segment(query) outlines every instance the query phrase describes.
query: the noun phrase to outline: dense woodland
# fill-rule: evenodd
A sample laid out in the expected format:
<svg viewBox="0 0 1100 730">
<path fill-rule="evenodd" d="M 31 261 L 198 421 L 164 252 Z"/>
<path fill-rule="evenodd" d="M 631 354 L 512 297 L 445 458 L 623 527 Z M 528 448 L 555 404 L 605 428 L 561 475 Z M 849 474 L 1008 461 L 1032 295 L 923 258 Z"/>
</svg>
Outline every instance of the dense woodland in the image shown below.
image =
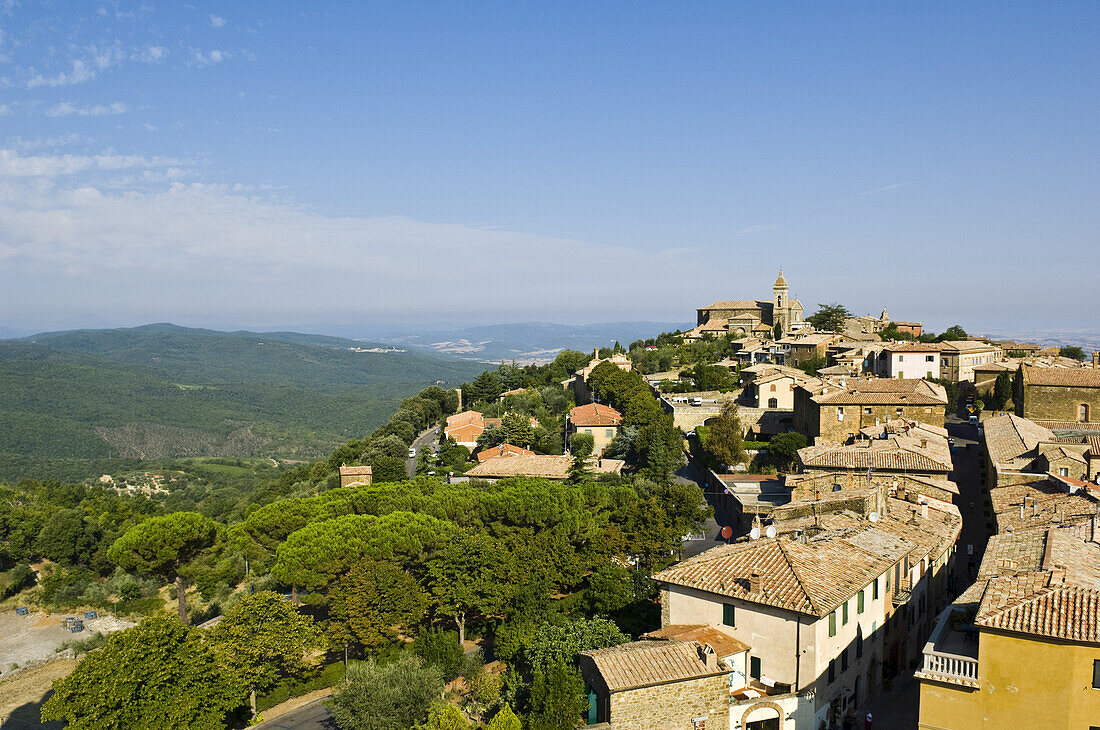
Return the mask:
<svg viewBox="0 0 1100 730">
<path fill-rule="evenodd" d="M 651 574 L 675 558 L 683 535 L 695 530 L 708 513 L 698 488 L 675 483 L 670 474 L 683 458 L 680 438 L 639 374 L 599 367 L 592 378 L 601 398 L 626 413 L 628 437 L 616 445 L 629 465 L 625 475 L 595 478 L 579 465 L 565 484 L 530 478 L 448 485 L 439 475 L 404 479 L 408 444 L 459 408 L 457 393 L 434 385 L 401 402 L 386 424 L 335 449 L 327 459 L 289 468 L 263 467 L 249 460 L 208 460 L 188 465 L 207 474 L 198 479 L 185 470 L 163 493 L 131 494 L 100 484 L 23 481 L 1 488 L 0 561 L 5 606 L 28 604 L 72 611 L 90 607 L 142 619 L 137 628 L 112 635 L 58 685 L 42 716 L 67 719 L 73 728 L 118 727 L 140 718 L 142 727 L 237 727 L 282 698 L 342 679 L 332 709 L 342 727 L 389 728 L 425 727 L 574 728 L 587 701 L 573 660 L 577 651 L 620 643 L 660 624 Z M 561 419 L 573 402 L 560 383 L 589 356 L 566 351 L 551 365 L 492 369 L 475 379 L 464 403 L 504 417 L 504 430 L 520 412 L 533 444 L 551 453 L 562 450 Z M 371 463 L 375 484 L 339 488 L 339 465 Z M 121 679 L 141 675 L 155 665 L 167 681 L 154 692 Z M 222 616 L 214 629 L 195 628 L 199 621 Z M 529 388 L 500 402 L 500 391 Z M 446 440 L 440 444 L 440 462 L 449 455 Z"/>
</svg>

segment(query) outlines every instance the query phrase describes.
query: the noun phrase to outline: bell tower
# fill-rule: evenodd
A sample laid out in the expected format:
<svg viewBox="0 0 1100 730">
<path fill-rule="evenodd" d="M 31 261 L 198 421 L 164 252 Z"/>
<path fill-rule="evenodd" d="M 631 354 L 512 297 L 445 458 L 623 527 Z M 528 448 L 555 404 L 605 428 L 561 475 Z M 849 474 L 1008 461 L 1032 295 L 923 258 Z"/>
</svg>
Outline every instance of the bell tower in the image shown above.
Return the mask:
<svg viewBox="0 0 1100 730">
<path fill-rule="evenodd" d="M 773 326 L 778 325 L 783 335 L 786 335 L 790 326 L 789 287 L 781 269 L 777 278 L 773 286 Z"/>
</svg>

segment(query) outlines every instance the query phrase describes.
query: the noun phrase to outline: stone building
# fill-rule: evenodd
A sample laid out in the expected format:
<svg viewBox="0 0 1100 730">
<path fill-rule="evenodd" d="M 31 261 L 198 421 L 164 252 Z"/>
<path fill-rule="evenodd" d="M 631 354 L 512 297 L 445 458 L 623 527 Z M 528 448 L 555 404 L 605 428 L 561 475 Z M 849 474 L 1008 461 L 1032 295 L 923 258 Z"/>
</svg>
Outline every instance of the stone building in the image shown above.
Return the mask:
<svg viewBox="0 0 1100 730">
<path fill-rule="evenodd" d="M 803 307 L 799 300 L 789 298 L 789 288 L 781 270 L 773 286 L 773 296 L 771 301 L 757 300 L 737 300 L 717 301 L 710 305 L 697 310 L 697 329 L 705 327 L 714 334 L 732 333 L 739 335 L 748 335 L 756 333 L 771 334 L 778 325 L 781 337 L 803 323 Z"/>
<path fill-rule="evenodd" d="M 1017 727 L 1094 728 L 1100 716 L 1100 577 L 1100 553 L 1094 514 L 1088 523 L 1071 526 L 1048 523 L 1035 530 L 997 534 L 990 538 L 976 580 L 939 618 L 929 642 L 924 647 L 921 667 L 916 676 L 920 682 L 918 728 L 930 730 L 962 730 Z"/>
<path fill-rule="evenodd" d="M 1089 422 L 1100 419 L 1100 368 L 1090 367 L 1060 368 L 1050 368 L 1021 364 L 1015 376 L 1013 397 L 1017 415 L 1034 420 L 1043 420 Z"/>
<path fill-rule="evenodd" d="M 927 423 L 943 423 L 948 398 L 943 386 L 920 379 L 874 379 L 842 378 L 836 381 L 825 381 L 819 386 L 798 386 L 795 393 L 794 426 L 814 444 L 821 442 L 847 443 L 865 428 L 881 426 L 891 420 L 902 419 Z"/>
<path fill-rule="evenodd" d="M 967 381 L 977 384 L 976 368 L 1000 362 L 1003 357 L 1003 349 L 998 345 L 978 341 L 962 340 L 960 341 L 947 341 L 939 343 L 942 377 L 956 383 Z"/>
<path fill-rule="evenodd" d="M 710 727 L 725 730 L 730 727 L 731 690 L 747 685 L 745 662 L 748 646 L 730 636 L 707 626 L 669 626 L 665 630 L 651 633 L 643 640 L 603 649 L 583 652 L 578 656 L 580 670 L 589 692 L 588 724 L 605 723 L 615 730 L 679 730 Z"/>
<path fill-rule="evenodd" d="M 799 464 L 802 470 L 829 472 L 886 473 L 909 474 L 943 479 L 947 479 L 953 468 L 946 428 L 898 419 L 889 421 L 882 426 L 865 428 L 852 443 L 840 445 L 829 443 L 806 447 L 798 451 Z"/>
<path fill-rule="evenodd" d="M 346 487 L 356 485 L 370 485 L 372 482 L 372 467 L 368 465 L 362 466 L 353 466 L 341 465 L 339 468 L 340 487 Z"/>
<path fill-rule="evenodd" d="M 880 496 L 869 503 L 882 506 L 883 513 L 859 514 L 849 511 L 823 516 L 816 510 L 801 523 L 784 523 L 776 536 L 742 540 L 706 551 L 656 574 L 661 591 L 662 626 L 710 626 L 747 645 L 748 677 L 770 692 L 736 705 L 730 728 L 751 728 L 754 715 L 737 712 L 767 703 L 778 708 L 768 728 L 817 730 L 822 724 L 839 724 L 848 713 L 862 714 L 885 680 L 906 665 L 911 642 L 923 642 L 930 616 L 946 601 L 946 578 L 953 569 L 954 546 L 962 521 L 953 505 L 917 506 Z"/>
<path fill-rule="evenodd" d="M 595 403 L 590 403 L 585 405 L 577 406 L 570 410 L 567 417 L 567 436 L 577 433 L 593 435 L 594 445 L 593 453 L 597 455 L 601 454 L 619 432 L 623 422 L 623 416 L 615 409 L 607 405 Z"/>
</svg>

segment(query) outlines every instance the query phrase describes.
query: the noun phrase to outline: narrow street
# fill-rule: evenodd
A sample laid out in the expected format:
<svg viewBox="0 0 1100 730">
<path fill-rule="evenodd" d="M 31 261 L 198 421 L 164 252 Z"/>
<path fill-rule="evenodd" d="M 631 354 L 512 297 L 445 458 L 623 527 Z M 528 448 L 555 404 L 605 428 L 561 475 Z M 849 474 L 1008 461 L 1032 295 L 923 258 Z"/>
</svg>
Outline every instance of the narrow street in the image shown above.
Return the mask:
<svg viewBox="0 0 1100 730">
<path fill-rule="evenodd" d="M 977 427 L 953 416 L 948 418 L 946 423 L 949 435 L 956 442 L 953 457 L 953 477 L 959 489 L 957 504 L 963 519 L 963 525 L 959 540 L 956 561 L 956 573 L 955 592 L 960 593 L 973 581 L 992 530 L 993 518 L 988 492 L 987 476 L 983 476 L 982 445 L 978 439 Z"/>
<path fill-rule="evenodd" d="M 412 443 L 411 448 L 414 448 L 418 457 L 422 449 L 427 448 L 438 439 L 435 427 L 432 427 L 420 434 Z M 410 479 L 415 476 L 417 457 L 407 458 L 406 465 L 407 474 Z"/>
</svg>

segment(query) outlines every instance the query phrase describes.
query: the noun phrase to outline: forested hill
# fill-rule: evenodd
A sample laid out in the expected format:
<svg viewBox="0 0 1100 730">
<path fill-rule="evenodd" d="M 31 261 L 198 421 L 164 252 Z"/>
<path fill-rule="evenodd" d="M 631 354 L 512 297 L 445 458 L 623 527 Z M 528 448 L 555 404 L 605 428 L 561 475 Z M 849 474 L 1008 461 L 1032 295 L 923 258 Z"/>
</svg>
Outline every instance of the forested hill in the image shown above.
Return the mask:
<svg viewBox="0 0 1100 730">
<path fill-rule="evenodd" d="M 37 475 L 44 459 L 155 458 L 189 456 L 267 456 L 292 459 L 316 458 L 386 422 L 401 400 L 436 382 L 452 387 L 477 374 L 485 366 L 420 351 L 392 351 L 392 346 L 296 333 L 217 332 L 166 325 L 151 325 L 138 328 L 47 333 L 16 340 L 0 340 L 0 480 Z"/>
</svg>

